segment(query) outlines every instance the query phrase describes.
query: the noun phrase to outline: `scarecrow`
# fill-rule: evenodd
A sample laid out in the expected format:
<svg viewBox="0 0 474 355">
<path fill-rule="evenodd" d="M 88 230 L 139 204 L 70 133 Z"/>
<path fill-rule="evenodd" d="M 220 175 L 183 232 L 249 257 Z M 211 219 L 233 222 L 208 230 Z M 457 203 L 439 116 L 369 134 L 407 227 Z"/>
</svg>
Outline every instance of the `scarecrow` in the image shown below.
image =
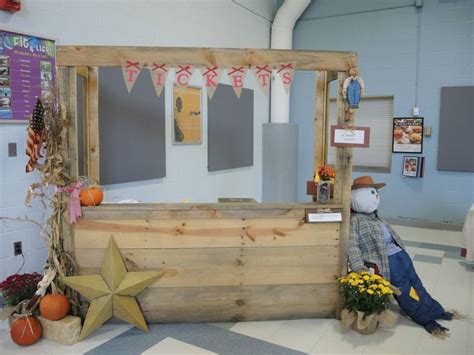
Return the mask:
<svg viewBox="0 0 474 355">
<path fill-rule="evenodd" d="M 353 271 L 368 271 L 370 267 L 378 274 L 384 277 L 400 290 L 401 294 L 395 297 L 400 307 L 411 319 L 425 328 L 429 333 L 442 336 L 447 335 L 448 329 L 440 325 L 436 320 L 449 320 L 453 319 L 453 313 L 447 312 L 437 301 L 433 299 L 424 287 L 416 272 L 412 262 L 398 234 L 384 221 L 378 216 L 377 211 L 380 199 L 378 190 L 386 185 L 382 183 L 374 183 L 370 176 L 363 176 L 353 180 L 352 191 L 352 200 L 351 205 L 353 212 L 351 216 L 348 253 L 349 265 Z"/>
</svg>

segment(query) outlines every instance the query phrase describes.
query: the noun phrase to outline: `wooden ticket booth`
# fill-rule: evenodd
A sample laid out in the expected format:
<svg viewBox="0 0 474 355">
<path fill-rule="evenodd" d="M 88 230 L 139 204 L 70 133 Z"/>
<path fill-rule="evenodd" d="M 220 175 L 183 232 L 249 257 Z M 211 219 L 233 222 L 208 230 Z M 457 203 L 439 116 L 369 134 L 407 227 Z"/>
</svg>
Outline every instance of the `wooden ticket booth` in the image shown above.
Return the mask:
<svg viewBox="0 0 474 355">
<path fill-rule="evenodd" d="M 205 322 L 327 317 L 334 317 L 339 309 L 338 277 L 347 271 L 346 247 L 349 229 L 352 157 L 352 148 L 337 148 L 335 189 L 333 201 L 329 204 L 306 203 L 296 204 L 234 203 L 188 204 L 108 204 L 83 209 L 84 216 L 74 225 L 69 225 L 63 233 L 64 244 L 77 263 L 79 274 L 98 273 L 110 235 L 114 237 L 129 270 L 164 270 L 167 274 L 137 296 L 147 322 Z M 295 62 L 297 70 L 317 71 L 315 106 L 314 129 L 315 167 L 325 164 L 327 152 L 327 116 L 329 83 L 335 80 L 338 87 L 337 106 L 337 124 L 353 124 L 346 114 L 341 88 L 350 68 L 357 65 L 356 53 L 346 52 L 240 49 L 73 46 L 58 46 L 58 53 L 60 104 L 62 114 L 68 117 L 68 155 L 71 176 L 78 176 L 76 79 L 78 74 L 85 79 L 84 135 L 85 147 L 85 170 L 90 178 L 99 183 L 99 158 L 100 154 L 98 97 L 99 67 L 120 66 L 121 60 L 157 60 L 161 62 L 197 66 L 215 65 L 225 67 L 240 65 L 251 67 L 263 63 Z M 308 223 L 306 217 L 307 212 L 327 209 L 342 213 L 342 222 Z"/>
</svg>

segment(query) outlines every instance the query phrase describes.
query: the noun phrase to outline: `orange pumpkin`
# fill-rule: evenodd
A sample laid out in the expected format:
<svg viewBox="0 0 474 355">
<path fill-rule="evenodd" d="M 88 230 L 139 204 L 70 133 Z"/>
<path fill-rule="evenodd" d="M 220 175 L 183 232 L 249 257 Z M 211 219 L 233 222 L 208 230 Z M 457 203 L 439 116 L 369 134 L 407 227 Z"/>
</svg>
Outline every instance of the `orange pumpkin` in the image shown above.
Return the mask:
<svg viewBox="0 0 474 355">
<path fill-rule="evenodd" d="M 95 206 L 99 205 L 102 201 L 104 196 L 103 191 L 98 187 L 90 187 L 92 188 L 88 188 L 81 190 L 80 195 L 80 202 L 82 206 Z"/>
<path fill-rule="evenodd" d="M 46 294 L 41 300 L 39 307 L 41 316 L 47 319 L 55 321 L 55 320 L 59 320 L 65 317 L 68 313 L 70 305 L 68 299 L 65 295 L 59 294 Z"/>
<path fill-rule="evenodd" d="M 19 318 L 13 322 L 11 327 L 10 334 L 13 341 L 17 344 L 22 346 L 26 346 L 34 344 L 38 341 L 42 334 L 42 328 L 40 323 L 35 317 L 31 316 Z"/>
</svg>

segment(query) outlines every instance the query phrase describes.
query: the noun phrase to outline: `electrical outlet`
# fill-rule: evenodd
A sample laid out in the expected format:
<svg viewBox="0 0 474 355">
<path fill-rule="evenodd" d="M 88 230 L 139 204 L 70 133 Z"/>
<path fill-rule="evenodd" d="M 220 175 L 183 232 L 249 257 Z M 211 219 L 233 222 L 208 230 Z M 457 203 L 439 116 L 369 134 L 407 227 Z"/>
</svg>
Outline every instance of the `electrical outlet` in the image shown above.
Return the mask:
<svg viewBox="0 0 474 355">
<path fill-rule="evenodd" d="M 20 255 L 23 253 L 22 250 L 22 242 L 20 241 L 16 242 L 14 242 L 14 254 L 15 256 Z"/>
<path fill-rule="evenodd" d="M 15 143 L 8 143 L 8 157 L 16 157 L 17 155 L 17 144 Z"/>
</svg>

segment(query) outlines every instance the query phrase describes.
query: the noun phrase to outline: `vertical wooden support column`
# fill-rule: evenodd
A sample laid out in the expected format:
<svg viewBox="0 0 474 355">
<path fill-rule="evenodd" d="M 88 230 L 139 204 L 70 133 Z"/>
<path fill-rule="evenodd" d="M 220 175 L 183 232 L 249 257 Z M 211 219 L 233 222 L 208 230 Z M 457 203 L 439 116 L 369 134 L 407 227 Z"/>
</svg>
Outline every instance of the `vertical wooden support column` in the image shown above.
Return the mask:
<svg viewBox="0 0 474 355">
<path fill-rule="evenodd" d="M 68 67 L 68 95 L 67 100 L 68 106 L 67 110 L 68 126 L 68 146 L 69 168 L 69 172 L 72 177 L 76 177 L 79 175 L 78 156 L 78 138 L 77 134 L 78 130 L 77 123 L 77 76 L 75 67 Z"/>
<path fill-rule="evenodd" d="M 87 153 L 86 157 L 88 170 L 87 173 L 93 182 L 99 183 L 100 177 L 99 145 L 99 112 L 98 108 L 99 82 L 99 73 L 97 67 L 89 67 L 86 87 L 87 107 L 87 115 L 85 131 L 87 135 Z"/>
<path fill-rule="evenodd" d="M 341 224 L 339 245 L 340 253 L 339 252 L 340 259 L 339 276 L 344 275 L 347 271 L 347 248 L 349 235 L 351 190 L 352 180 L 352 148 L 342 148 L 338 147 L 336 150 L 336 178 L 334 196 L 334 202 L 339 203 L 343 205 L 343 219 Z M 342 89 L 344 81 L 348 75 L 344 72 L 339 72 L 337 78 L 338 91 L 336 108 L 337 110 L 337 125 L 353 125 L 353 121 L 347 121 L 346 106 L 345 100 L 342 96 Z M 342 306 L 342 300 L 339 294 L 337 305 L 337 316 L 339 319 Z"/>
<path fill-rule="evenodd" d="M 82 96 L 83 103 L 82 108 L 82 150 L 80 153 L 83 157 L 83 164 L 82 169 L 83 175 L 89 175 L 88 160 L 88 133 L 87 129 L 88 125 L 88 99 L 87 95 L 88 89 L 88 67 L 76 67 L 77 76 L 81 77 L 83 79 Z"/>
<path fill-rule="evenodd" d="M 59 67 L 58 72 L 58 101 L 61 114 L 61 119 L 65 121 L 67 125 L 67 132 L 64 144 L 65 149 L 62 153 L 63 160 L 66 164 L 69 173 L 73 176 L 77 176 L 78 168 L 77 143 L 77 112 L 76 73 L 75 68 L 67 67 Z M 69 223 L 69 214 L 66 208 L 62 213 L 61 236 L 64 250 L 74 258 L 74 244 L 73 231 L 72 227 Z"/>
<path fill-rule="evenodd" d="M 321 71 L 317 73 L 316 92 L 315 107 L 314 130 L 314 140 L 313 142 L 314 154 L 313 173 L 315 173 L 317 168 L 326 164 L 326 156 L 327 144 L 326 142 L 327 108 L 326 104 L 328 96 L 328 88 L 327 79 L 328 75 L 327 71 Z"/>
</svg>

